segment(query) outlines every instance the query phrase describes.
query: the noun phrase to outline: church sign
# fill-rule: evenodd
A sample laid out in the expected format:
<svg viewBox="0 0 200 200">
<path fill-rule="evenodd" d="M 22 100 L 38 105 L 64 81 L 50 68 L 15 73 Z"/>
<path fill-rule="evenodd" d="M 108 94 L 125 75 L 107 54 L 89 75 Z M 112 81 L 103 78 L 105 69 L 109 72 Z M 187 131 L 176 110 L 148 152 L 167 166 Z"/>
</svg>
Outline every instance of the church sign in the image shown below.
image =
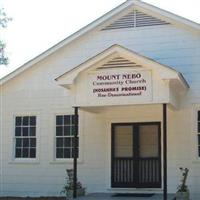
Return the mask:
<svg viewBox="0 0 200 200">
<path fill-rule="evenodd" d="M 140 99 L 146 100 L 150 100 L 152 95 L 152 84 L 151 71 L 146 71 L 148 70 L 142 71 L 128 70 L 126 71 L 120 71 L 116 72 L 114 71 L 110 71 L 102 72 L 94 74 L 89 74 L 89 96 L 96 100 L 99 99 L 103 100 L 104 99 L 119 99 L 130 98 L 139 100 Z"/>
</svg>

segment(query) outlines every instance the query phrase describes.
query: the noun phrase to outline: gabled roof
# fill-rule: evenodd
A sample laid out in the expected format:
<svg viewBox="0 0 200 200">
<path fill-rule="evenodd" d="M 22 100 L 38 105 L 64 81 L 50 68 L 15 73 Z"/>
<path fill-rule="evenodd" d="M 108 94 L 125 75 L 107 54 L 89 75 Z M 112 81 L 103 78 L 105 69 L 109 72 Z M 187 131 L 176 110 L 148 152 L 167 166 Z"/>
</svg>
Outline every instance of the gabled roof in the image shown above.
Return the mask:
<svg viewBox="0 0 200 200">
<path fill-rule="evenodd" d="M 104 64 L 108 60 L 117 56 L 124 57 L 134 61 L 136 63 L 140 65 L 146 66 L 146 68 L 152 69 L 157 71 L 157 72 L 163 80 L 174 80 L 185 90 L 186 90 L 190 87 L 184 78 L 181 73 L 168 66 L 159 63 L 154 60 L 147 57 L 141 55 L 131 50 L 116 44 L 110 47 L 102 52 L 91 58 L 79 65 L 66 72 L 57 78 L 55 79 L 58 83 L 60 85 L 69 89 L 74 83 L 76 78 L 77 78 L 80 73 L 96 65 L 98 66 L 98 63 Z"/>
<path fill-rule="evenodd" d="M 158 14 L 162 16 L 168 20 L 169 21 L 184 26 L 189 29 L 195 31 L 200 32 L 200 25 L 196 23 L 184 18 L 171 13 L 151 5 L 138 0 L 128 0 L 122 4 L 109 12 L 93 22 L 81 29 L 62 41 L 57 44 L 41 54 L 34 58 L 17 69 L 0 80 L 0 85 L 4 84 L 6 82 L 21 73 L 47 57 L 52 54 L 56 52 L 59 49 L 73 41 L 78 38 L 82 36 L 101 25 L 113 17 L 132 6 L 136 6 L 138 8 L 149 10 Z"/>
</svg>

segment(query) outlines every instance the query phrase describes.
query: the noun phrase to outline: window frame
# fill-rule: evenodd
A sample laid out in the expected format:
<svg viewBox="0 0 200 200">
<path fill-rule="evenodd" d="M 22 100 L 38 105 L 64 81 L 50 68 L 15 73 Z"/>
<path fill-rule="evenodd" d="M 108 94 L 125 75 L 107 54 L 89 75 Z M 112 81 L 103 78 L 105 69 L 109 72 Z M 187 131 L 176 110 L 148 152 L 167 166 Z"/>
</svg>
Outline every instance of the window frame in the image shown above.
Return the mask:
<svg viewBox="0 0 200 200">
<path fill-rule="evenodd" d="M 196 132 L 196 137 L 197 143 L 196 141 L 197 145 L 197 157 L 200 161 L 200 108 L 197 108 L 196 111 L 196 130 L 195 128 Z"/>
<path fill-rule="evenodd" d="M 23 163 L 39 163 L 39 159 L 40 145 L 40 126 L 39 121 L 40 123 L 40 116 L 38 112 L 23 112 L 21 113 L 15 113 L 13 116 L 13 130 L 12 143 L 12 147 L 11 164 L 14 163 Z M 16 157 L 16 140 L 15 131 L 16 125 L 15 123 L 16 117 L 25 117 L 28 116 L 28 117 L 32 116 L 36 117 L 36 122 L 35 129 L 36 127 L 35 133 L 36 145 L 35 150 L 36 148 L 36 154 L 34 158 L 26 157 Z M 28 138 L 30 138 L 29 136 Z"/>
<path fill-rule="evenodd" d="M 200 104 L 194 104 L 196 103 L 192 104 L 191 109 L 189 109 L 191 114 L 189 115 L 191 116 L 190 123 L 191 124 L 190 131 L 190 138 L 191 142 L 190 149 L 190 155 L 192 159 L 192 163 L 198 163 L 198 164 L 200 163 L 200 159 L 198 147 L 199 146 L 198 143 L 198 136 L 200 133 L 198 133 L 198 111 L 200 111 Z"/>
<path fill-rule="evenodd" d="M 57 138 L 72 138 L 73 140 L 74 135 L 64 136 L 65 135 L 59 136 L 55 135 L 57 134 L 56 127 L 57 129 L 57 116 L 74 116 L 74 113 L 70 112 L 68 113 L 56 113 L 54 117 L 54 128 L 55 126 L 54 131 L 54 149 L 53 147 L 54 151 L 54 161 L 57 162 L 69 162 L 67 161 L 71 162 L 73 161 L 73 157 L 67 158 L 57 158 L 57 146 L 56 144 Z M 80 160 L 80 138 L 78 134 L 79 145 L 78 143 L 78 160 Z M 64 124 L 60 125 L 63 126 L 64 126 Z M 73 145 L 71 148 L 73 149 Z M 73 124 L 68 125 L 70 126 Z"/>
</svg>

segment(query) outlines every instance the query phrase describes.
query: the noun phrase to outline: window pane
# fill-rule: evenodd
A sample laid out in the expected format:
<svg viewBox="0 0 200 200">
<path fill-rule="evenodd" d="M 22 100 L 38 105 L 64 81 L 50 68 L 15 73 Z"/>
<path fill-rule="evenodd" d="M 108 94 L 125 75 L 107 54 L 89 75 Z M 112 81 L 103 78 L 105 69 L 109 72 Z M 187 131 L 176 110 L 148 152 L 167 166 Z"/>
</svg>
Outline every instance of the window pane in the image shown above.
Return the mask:
<svg viewBox="0 0 200 200">
<path fill-rule="evenodd" d="M 58 115 L 60 116 L 56 116 L 56 137 L 56 158 L 71 158 L 72 156 L 73 138 L 74 137 L 65 137 L 68 136 L 73 136 L 73 135 L 75 132 L 75 130 L 73 123 L 74 125 L 75 117 L 74 115 Z"/>
<path fill-rule="evenodd" d="M 56 125 L 62 125 L 63 123 L 63 116 L 56 116 Z"/>
<path fill-rule="evenodd" d="M 72 123 L 74 126 L 75 122 L 75 115 L 70 116 L 72 117 Z"/>
<path fill-rule="evenodd" d="M 35 136 L 36 134 L 36 127 L 30 127 L 29 131 L 30 129 L 30 136 Z"/>
<path fill-rule="evenodd" d="M 64 145 L 64 138 L 56 138 L 56 147 L 63 147 Z"/>
<path fill-rule="evenodd" d="M 29 117 L 27 116 L 25 117 L 23 117 L 23 125 L 27 126 L 28 125 Z"/>
<path fill-rule="evenodd" d="M 200 146 L 198 146 L 198 154 L 200 158 Z"/>
<path fill-rule="evenodd" d="M 23 148 L 22 153 L 23 153 L 22 157 L 24 158 L 28 158 L 28 148 Z"/>
<path fill-rule="evenodd" d="M 115 149 L 114 154 L 115 157 L 132 157 L 133 155 L 133 127 L 131 125 L 123 126 L 120 125 L 115 127 L 115 132 L 114 149 Z"/>
<path fill-rule="evenodd" d="M 22 139 L 20 138 L 16 138 L 16 147 L 22 147 Z"/>
<path fill-rule="evenodd" d="M 197 124 L 198 128 L 197 126 L 198 132 L 199 134 L 200 132 L 200 122 L 198 122 Z"/>
<path fill-rule="evenodd" d="M 197 130 L 199 134 L 200 132 L 200 111 L 198 111 L 197 114 L 197 121 L 198 119 L 197 124 Z"/>
<path fill-rule="evenodd" d="M 63 158 L 63 148 L 56 148 L 56 158 Z"/>
<path fill-rule="evenodd" d="M 21 117 L 17 116 L 15 120 L 16 127 L 15 128 L 15 151 L 15 157 L 18 158 L 32 158 L 36 157 L 36 137 L 35 139 L 36 133 L 36 117 L 34 116 L 27 116 Z M 21 137 L 23 138 L 18 138 Z M 30 148 L 31 147 L 33 148 Z"/>
<path fill-rule="evenodd" d="M 29 147 L 29 139 L 27 138 L 23 138 L 23 147 Z"/>
<path fill-rule="evenodd" d="M 198 146 L 199 156 L 200 158 L 200 146 Z"/>
<path fill-rule="evenodd" d="M 30 148 L 30 158 L 35 158 L 36 156 L 36 149 L 34 148 Z"/>
<path fill-rule="evenodd" d="M 64 151 L 64 158 L 71 158 L 70 151 L 70 149 L 69 148 L 65 148 Z"/>
<path fill-rule="evenodd" d="M 30 119 L 30 124 L 31 126 L 35 126 L 36 124 L 36 117 L 35 116 L 31 116 Z"/>
<path fill-rule="evenodd" d="M 75 126 L 71 126 L 71 134 L 72 136 L 75 135 Z"/>
<path fill-rule="evenodd" d="M 23 136 L 28 136 L 28 127 L 23 127 Z"/>
<path fill-rule="evenodd" d="M 71 116 L 69 115 L 65 115 L 64 118 L 64 124 L 66 125 L 70 125 L 72 123 L 70 122 Z"/>
<path fill-rule="evenodd" d="M 72 145 L 72 139 L 70 138 L 64 138 L 64 147 L 71 147 Z"/>
<path fill-rule="evenodd" d="M 74 138 L 72 138 L 72 148 L 74 145 Z M 79 138 L 77 138 L 77 146 L 79 146 Z"/>
<path fill-rule="evenodd" d="M 16 117 L 15 124 L 17 126 L 21 126 L 22 124 L 22 117 Z"/>
<path fill-rule="evenodd" d="M 159 148 L 158 141 L 159 143 L 158 134 L 158 126 L 156 125 L 141 125 L 139 128 L 140 133 L 139 136 L 139 151 L 140 157 L 144 158 L 153 157 L 158 157 L 159 155 Z"/>
<path fill-rule="evenodd" d="M 200 134 L 198 134 L 198 155 L 200 158 Z"/>
<path fill-rule="evenodd" d="M 21 156 L 22 149 L 20 148 L 16 148 L 15 155 L 16 158 L 20 158 Z"/>
<path fill-rule="evenodd" d="M 63 136 L 63 127 L 61 126 L 57 126 L 56 129 L 56 136 Z"/>
<path fill-rule="evenodd" d="M 69 136 L 70 134 L 70 128 L 72 127 L 68 126 L 64 126 L 64 134 L 65 136 Z"/>
<path fill-rule="evenodd" d="M 22 131 L 21 127 L 16 127 L 15 130 L 15 136 L 21 136 L 21 129 Z"/>
<path fill-rule="evenodd" d="M 30 147 L 36 147 L 36 138 L 31 138 L 30 141 Z"/>
</svg>

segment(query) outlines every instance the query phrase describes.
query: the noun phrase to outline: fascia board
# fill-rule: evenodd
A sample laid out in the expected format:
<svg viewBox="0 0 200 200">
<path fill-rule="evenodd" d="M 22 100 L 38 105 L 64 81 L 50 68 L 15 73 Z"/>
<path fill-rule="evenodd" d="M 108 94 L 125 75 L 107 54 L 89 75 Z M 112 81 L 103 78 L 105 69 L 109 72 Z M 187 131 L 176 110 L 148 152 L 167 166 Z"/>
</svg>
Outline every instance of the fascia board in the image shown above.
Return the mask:
<svg viewBox="0 0 200 200">
<path fill-rule="evenodd" d="M 132 1 L 138 8 L 145 9 L 149 10 L 151 12 L 155 12 L 155 14 L 159 14 L 161 17 L 165 17 L 166 20 L 173 23 L 186 26 L 186 28 L 190 27 L 191 28 L 195 31 L 200 31 L 200 24 L 194 22 L 170 12 L 157 7 L 141 1 L 133 0 Z"/>
<path fill-rule="evenodd" d="M 177 71 L 167 66 L 161 64 L 155 61 L 144 56 L 138 54 L 130 50 L 120 46 L 121 45 L 113 45 L 111 47 L 85 62 L 69 71 L 65 73 L 56 79 L 59 85 L 67 84 L 68 85 L 72 85 L 77 76 L 83 71 L 86 70 L 101 61 L 108 57 L 110 57 L 114 55 L 118 55 L 123 56 L 132 60 L 137 63 L 142 65 L 149 69 L 152 69 L 158 72 L 162 80 L 173 80 L 175 79 L 180 81 L 188 89 L 188 85 L 182 75 L 180 79 L 180 73 Z"/>
<path fill-rule="evenodd" d="M 82 36 L 96 28 L 106 21 L 122 11 L 134 3 L 130 1 L 127 1 L 105 14 L 101 17 L 89 24 L 73 34 L 68 37 L 50 48 L 36 57 L 26 63 L 1 79 L 0 80 L 0 85 L 2 85 L 19 74 L 23 72 L 29 68 L 36 64 L 50 55 L 54 53 L 59 49 L 63 47 L 76 39 Z"/>
</svg>

